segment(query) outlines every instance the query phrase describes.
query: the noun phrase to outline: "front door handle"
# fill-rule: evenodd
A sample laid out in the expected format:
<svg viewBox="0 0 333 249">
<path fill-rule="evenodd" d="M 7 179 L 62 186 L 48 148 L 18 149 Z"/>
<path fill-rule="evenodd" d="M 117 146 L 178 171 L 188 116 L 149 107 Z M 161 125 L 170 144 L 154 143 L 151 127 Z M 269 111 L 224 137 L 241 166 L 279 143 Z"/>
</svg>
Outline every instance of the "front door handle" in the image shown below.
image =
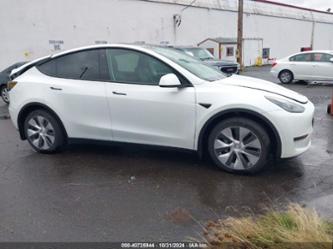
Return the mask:
<svg viewBox="0 0 333 249">
<path fill-rule="evenodd" d="M 51 90 L 60 91 L 62 91 L 62 88 L 50 87 Z"/>
<path fill-rule="evenodd" d="M 124 96 L 128 95 L 125 93 L 113 91 L 112 93 L 115 95 L 118 95 Z"/>
</svg>

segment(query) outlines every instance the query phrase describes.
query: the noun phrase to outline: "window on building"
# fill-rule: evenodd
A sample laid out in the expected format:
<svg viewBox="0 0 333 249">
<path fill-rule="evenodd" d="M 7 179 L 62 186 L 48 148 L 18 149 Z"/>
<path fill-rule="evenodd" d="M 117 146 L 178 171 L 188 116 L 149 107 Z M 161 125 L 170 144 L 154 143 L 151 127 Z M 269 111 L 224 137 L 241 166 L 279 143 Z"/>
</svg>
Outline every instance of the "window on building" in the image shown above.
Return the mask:
<svg viewBox="0 0 333 249">
<path fill-rule="evenodd" d="M 262 55 L 263 59 L 269 59 L 270 57 L 270 48 L 263 48 L 263 54 L 262 52 L 263 56 Z"/>
<path fill-rule="evenodd" d="M 226 55 L 229 56 L 234 56 L 234 47 L 227 47 L 226 51 Z"/>
<path fill-rule="evenodd" d="M 167 74 L 174 73 L 173 69 L 162 62 L 150 56 L 143 53 L 131 50 L 121 49 L 107 49 L 107 59 L 110 73 L 112 81 L 131 84 L 158 85 L 161 77 Z"/>
<path fill-rule="evenodd" d="M 88 50 L 74 53 L 62 56 L 54 59 L 37 67 L 41 72 L 46 74 L 50 76 L 62 78 L 83 80 L 102 81 L 109 79 L 108 74 L 107 67 L 105 49 L 97 49 L 93 50 Z"/>
<path fill-rule="evenodd" d="M 213 55 L 214 55 L 214 50 L 215 52 L 214 48 L 207 48 L 208 51 Z"/>
</svg>

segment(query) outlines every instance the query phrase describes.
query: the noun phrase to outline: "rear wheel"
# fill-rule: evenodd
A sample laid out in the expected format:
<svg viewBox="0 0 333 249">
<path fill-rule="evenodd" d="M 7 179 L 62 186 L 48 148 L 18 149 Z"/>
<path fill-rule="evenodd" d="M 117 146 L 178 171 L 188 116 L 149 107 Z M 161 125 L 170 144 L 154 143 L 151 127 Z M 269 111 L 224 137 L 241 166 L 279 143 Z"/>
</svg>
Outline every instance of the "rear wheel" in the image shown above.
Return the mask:
<svg viewBox="0 0 333 249">
<path fill-rule="evenodd" d="M 226 171 L 236 173 L 255 173 L 261 170 L 267 165 L 270 145 L 270 140 L 266 130 L 257 123 L 249 119 L 243 118 L 232 118 L 221 122 L 214 128 L 210 134 L 208 142 L 208 150 L 212 159 L 218 167 Z"/>
<path fill-rule="evenodd" d="M 288 84 L 292 82 L 294 77 L 293 76 L 292 72 L 288 70 L 283 70 L 279 75 L 279 79 L 282 84 Z"/>
<path fill-rule="evenodd" d="M 42 153 L 53 153 L 59 151 L 65 144 L 65 136 L 60 124 L 58 120 L 52 115 L 48 112 L 43 110 L 37 110 L 30 113 L 26 118 L 24 124 L 24 129 L 25 135 L 28 141 L 35 151 Z"/>
<path fill-rule="evenodd" d="M 3 101 L 7 104 L 9 104 L 9 96 L 8 91 L 6 85 L 2 85 L 4 86 L 1 86 L 1 97 Z"/>
</svg>

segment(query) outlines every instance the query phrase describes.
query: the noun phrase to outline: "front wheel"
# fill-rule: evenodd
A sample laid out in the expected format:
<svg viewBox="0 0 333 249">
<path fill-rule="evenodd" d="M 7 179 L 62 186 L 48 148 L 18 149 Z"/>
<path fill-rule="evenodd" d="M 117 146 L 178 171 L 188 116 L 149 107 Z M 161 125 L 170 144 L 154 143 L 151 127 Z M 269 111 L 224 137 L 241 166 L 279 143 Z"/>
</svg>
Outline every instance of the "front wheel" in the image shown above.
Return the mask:
<svg viewBox="0 0 333 249">
<path fill-rule="evenodd" d="M 265 129 L 257 123 L 249 119 L 243 118 L 232 118 L 221 122 L 210 133 L 208 141 L 208 150 L 212 159 L 218 167 L 226 171 L 234 173 L 255 173 L 263 169 L 267 165 L 270 145 L 270 139 Z"/>
<path fill-rule="evenodd" d="M 2 85 L 4 86 L 1 86 L 1 97 L 3 101 L 7 104 L 9 104 L 9 96 L 8 91 L 6 85 Z"/>
<path fill-rule="evenodd" d="M 58 120 L 54 116 L 48 112 L 44 110 L 37 110 L 30 113 L 26 118 L 24 124 L 24 129 L 25 135 L 28 141 L 35 151 L 42 153 L 53 153 L 59 151 L 65 144 L 65 135 Z"/>
</svg>

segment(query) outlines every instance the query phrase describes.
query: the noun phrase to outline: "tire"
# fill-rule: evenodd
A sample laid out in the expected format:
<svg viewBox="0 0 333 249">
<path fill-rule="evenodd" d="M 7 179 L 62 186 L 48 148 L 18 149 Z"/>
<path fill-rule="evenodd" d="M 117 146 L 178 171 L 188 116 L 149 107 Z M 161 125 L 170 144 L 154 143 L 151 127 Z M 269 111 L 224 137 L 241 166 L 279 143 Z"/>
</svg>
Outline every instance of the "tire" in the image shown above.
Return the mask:
<svg viewBox="0 0 333 249">
<path fill-rule="evenodd" d="M 1 93 L 1 97 L 3 101 L 7 104 L 9 104 L 9 97 L 6 85 L 2 85 L 0 89 Z"/>
<path fill-rule="evenodd" d="M 280 82 L 283 84 L 289 84 L 293 82 L 294 78 L 293 73 L 291 71 L 287 70 L 282 70 L 279 74 L 278 79 L 279 77 Z"/>
<path fill-rule="evenodd" d="M 256 173 L 264 169 L 268 161 L 270 150 L 270 139 L 265 129 L 257 123 L 247 118 L 231 118 L 221 122 L 215 126 L 211 132 L 208 139 L 208 151 L 211 158 L 219 168 L 232 173 L 244 173 L 251 174 Z"/>
<path fill-rule="evenodd" d="M 59 122 L 53 115 L 48 112 L 44 110 L 35 110 L 29 114 L 26 118 L 24 122 L 24 132 L 27 139 L 29 143 L 36 152 L 48 154 L 57 152 L 61 150 L 64 146 L 66 142 L 66 138 L 63 130 Z"/>
</svg>

